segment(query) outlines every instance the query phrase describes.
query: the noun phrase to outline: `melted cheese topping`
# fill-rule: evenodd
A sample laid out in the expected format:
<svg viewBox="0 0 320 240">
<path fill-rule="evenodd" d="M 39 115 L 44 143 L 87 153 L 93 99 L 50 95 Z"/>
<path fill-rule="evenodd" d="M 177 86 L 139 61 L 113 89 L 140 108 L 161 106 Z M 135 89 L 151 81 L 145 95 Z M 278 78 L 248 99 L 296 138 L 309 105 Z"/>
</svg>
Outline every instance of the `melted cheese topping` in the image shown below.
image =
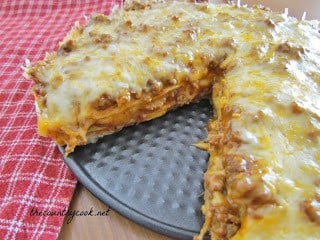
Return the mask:
<svg viewBox="0 0 320 240">
<path fill-rule="evenodd" d="M 300 21 L 282 14 L 230 5 L 197 4 L 180 2 L 143 4 L 135 2 L 124 10 L 117 9 L 109 16 L 95 15 L 85 27 L 77 26 L 62 43 L 57 54 L 48 55 L 45 60 L 27 68 L 26 75 L 37 83 L 35 93 L 40 110 L 39 121 L 41 134 L 53 137 L 63 133 L 67 136 L 80 131 L 83 138 L 93 119 L 100 118 L 93 114 L 92 106 L 102 95 L 111 101 L 127 96 L 129 102 L 131 93 L 142 94 L 149 89 L 149 80 L 154 80 L 156 85 L 193 83 L 205 78 L 214 82 L 213 101 L 219 118 L 209 124 L 209 151 L 211 155 L 208 170 L 205 176 L 205 202 L 203 209 L 206 221 L 198 239 L 202 238 L 206 231 L 210 231 L 212 239 L 320 239 L 320 153 L 319 149 L 320 123 L 320 58 L 318 22 Z"/>
<path fill-rule="evenodd" d="M 242 220 L 240 229 L 232 239 L 320 239 L 320 233 L 319 219 L 315 221 L 310 221 L 310 217 L 303 210 L 304 201 L 311 199 L 319 199 L 320 189 L 316 183 L 319 179 L 320 175 L 319 147 L 320 93 L 319 79 L 312 79 L 306 76 L 316 69 L 318 63 L 306 59 L 313 59 L 314 53 L 308 52 L 303 54 L 296 59 L 291 59 L 290 55 L 279 53 L 272 45 L 269 50 L 253 62 L 251 59 L 235 56 L 242 59 L 241 67 L 235 68 L 226 74 L 224 81 L 225 96 L 228 96 L 226 101 L 222 101 L 218 98 L 214 98 L 218 110 L 228 106 L 234 109 L 239 109 L 239 113 L 230 119 L 230 134 L 237 136 L 236 140 L 229 140 L 228 146 L 223 146 L 218 155 L 223 164 L 234 166 L 232 160 L 226 163 L 225 156 L 241 156 L 249 174 L 243 174 L 243 169 L 227 172 L 227 199 L 239 205 L 246 213 L 239 213 Z M 268 54 L 272 54 L 273 63 L 265 64 L 266 60 L 270 61 Z M 314 209 L 318 217 L 320 208 Z M 283 66 L 275 71 L 279 63 Z M 219 119 L 225 119 L 224 115 Z"/>
</svg>

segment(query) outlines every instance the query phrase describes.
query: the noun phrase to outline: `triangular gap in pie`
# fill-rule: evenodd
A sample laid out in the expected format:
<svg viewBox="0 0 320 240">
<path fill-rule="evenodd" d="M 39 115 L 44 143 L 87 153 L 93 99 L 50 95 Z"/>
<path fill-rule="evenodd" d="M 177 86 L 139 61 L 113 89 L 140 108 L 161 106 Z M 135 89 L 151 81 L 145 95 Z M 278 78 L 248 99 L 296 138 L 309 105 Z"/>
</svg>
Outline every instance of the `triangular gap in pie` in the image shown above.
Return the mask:
<svg viewBox="0 0 320 240">
<path fill-rule="evenodd" d="M 250 8 L 233 5 L 216 5 L 205 3 L 171 2 L 157 1 L 143 2 L 134 1 L 119 9 L 114 9 L 110 16 L 94 15 L 86 26 L 77 25 L 64 40 L 56 53 L 48 54 L 44 60 L 26 67 L 25 76 L 35 81 L 34 93 L 38 109 L 39 134 L 53 138 L 58 144 L 67 145 L 66 152 L 70 154 L 77 145 L 85 144 L 100 136 L 112 133 L 126 126 L 148 120 L 165 114 L 168 110 L 207 96 L 212 92 L 212 98 L 218 118 L 209 122 L 208 145 L 210 160 L 204 177 L 205 187 L 205 203 L 202 209 L 205 217 L 205 223 L 197 239 L 202 239 L 206 232 L 210 232 L 212 239 L 231 239 L 235 240 L 254 239 L 320 239 L 320 95 L 320 35 L 317 21 L 301 21 L 283 14 L 274 13 L 262 8 Z"/>
</svg>

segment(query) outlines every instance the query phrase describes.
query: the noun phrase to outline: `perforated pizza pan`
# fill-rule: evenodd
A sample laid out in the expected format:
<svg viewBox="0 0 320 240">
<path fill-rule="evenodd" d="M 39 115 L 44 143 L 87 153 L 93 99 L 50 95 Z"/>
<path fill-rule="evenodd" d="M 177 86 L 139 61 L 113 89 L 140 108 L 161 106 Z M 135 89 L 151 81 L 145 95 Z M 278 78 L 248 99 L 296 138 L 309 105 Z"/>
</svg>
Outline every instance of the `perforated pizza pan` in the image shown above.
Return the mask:
<svg viewBox="0 0 320 240">
<path fill-rule="evenodd" d="M 190 239 L 198 233 L 203 223 L 203 217 L 200 209 L 203 202 L 203 174 L 207 166 L 208 154 L 195 147 L 195 143 L 206 138 L 206 128 L 208 120 L 212 117 L 212 108 L 208 100 L 201 101 L 172 111 L 162 117 L 137 125 L 126 128 L 117 133 L 103 137 L 96 143 L 76 148 L 75 152 L 65 158 L 65 162 L 77 177 L 79 181 L 99 199 L 124 216 L 150 229 L 175 238 Z M 59 147 L 62 153 L 64 148 Z"/>
</svg>

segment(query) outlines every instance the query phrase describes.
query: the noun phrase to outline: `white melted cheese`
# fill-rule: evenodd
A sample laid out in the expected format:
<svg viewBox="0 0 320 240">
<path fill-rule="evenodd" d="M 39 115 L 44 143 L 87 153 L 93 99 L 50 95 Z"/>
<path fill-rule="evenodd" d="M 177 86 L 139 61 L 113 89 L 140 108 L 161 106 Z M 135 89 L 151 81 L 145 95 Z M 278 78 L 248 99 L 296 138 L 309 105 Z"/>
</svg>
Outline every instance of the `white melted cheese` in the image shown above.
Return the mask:
<svg viewBox="0 0 320 240">
<path fill-rule="evenodd" d="M 62 45 L 72 38 L 77 47 L 69 53 L 60 55 L 48 64 L 38 70 L 38 77 L 50 84 L 56 76 L 61 76 L 66 83 L 54 88 L 48 86 L 47 104 L 49 118 L 57 121 L 61 118 L 71 121 L 74 117 L 74 103 L 80 98 L 86 98 L 81 106 L 82 113 L 87 108 L 86 103 L 92 102 L 104 94 L 117 98 L 123 88 L 137 92 L 141 92 L 146 87 L 148 79 L 160 79 L 168 75 L 168 72 L 186 74 L 191 73 L 187 63 L 194 60 L 194 55 L 203 55 L 220 56 L 230 51 L 228 47 L 215 47 L 219 39 L 234 39 L 237 43 L 249 40 L 256 36 L 250 33 L 256 26 L 249 21 L 241 23 L 238 18 L 244 18 L 248 14 L 259 14 L 249 9 L 238 9 L 225 5 L 216 5 L 210 4 L 206 6 L 201 4 L 172 3 L 169 7 L 161 4 L 155 5 L 153 9 L 146 11 L 134 11 L 128 12 L 117 10 L 109 17 L 111 23 L 92 23 L 85 27 L 82 34 L 77 35 L 73 33 L 63 41 Z M 102 48 L 100 44 L 94 44 L 90 34 L 108 34 L 112 40 Z M 225 19 L 235 18 L 234 23 L 227 21 L 220 21 L 220 15 Z M 131 26 L 127 26 L 126 22 L 132 22 Z M 86 56 L 90 56 L 90 60 L 85 60 Z M 147 27 L 147 32 L 140 30 Z M 169 53 L 164 57 L 162 53 Z"/>
<path fill-rule="evenodd" d="M 312 61 L 306 61 L 307 56 L 293 60 L 289 55 L 282 59 L 275 59 L 275 64 L 265 65 L 262 57 L 253 63 L 250 59 L 243 62 L 242 66 L 226 74 L 225 79 L 225 87 L 227 94 L 233 93 L 226 104 L 241 109 L 240 117 L 231 119 L 232 131 L 238 133 L 240 138 L 243 142 L 240 146 L 233 149 L 228 153 L 250 156 L 256 159 L 263 173 L 262 178 L 265 184 L 276 190 L 274 194 L 276 202 L 271 209 L 269 205 L 264 205 L 255 209 L 250 209 L 250 214 L 246 215 L 239 231 L 232 239 L 277 239 L 320 239 L 320 224 L 311 221 L 303 210 L 303 201 L 319 197 L 320 188 L 316 183 L 320 177 L 320 144 L 319 125 L 320 121 L 319 74 L 319 69 L 316 70 L 316 63 Z M 274 71 L 279 63 L 286 63 L 282 69 Z M 224 104 L 216 99 L 218 109 Z M 312 71 L 318 78 L 309 78 Z M 319 54 L 318 46 L 312 46 L 315 50 Z M 256 219 L 255 214 L 261 216 Z"/>
</svg>

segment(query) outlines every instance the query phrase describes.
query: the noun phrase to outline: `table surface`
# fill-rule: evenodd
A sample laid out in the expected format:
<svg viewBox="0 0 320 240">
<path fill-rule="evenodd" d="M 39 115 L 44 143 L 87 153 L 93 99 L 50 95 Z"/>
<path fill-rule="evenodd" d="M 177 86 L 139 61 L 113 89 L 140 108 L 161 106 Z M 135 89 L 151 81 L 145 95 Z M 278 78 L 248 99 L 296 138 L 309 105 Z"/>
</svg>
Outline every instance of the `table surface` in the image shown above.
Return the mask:
<svg viewBox="0 0 320 240">
<path fill-rule="evenodd" d="M 69 224 L 68 221 L 69 217 L 66 217 L 59 236 L 57 240 L 75 240 L 90 239 L 101 240 L 99 239 L 118 240 L 172 240 L 174 239 L 159 234 L 141 226 L 131 221 L 117 213 L 111 209 L 108 213 L 108 216 L 75 216 Z M 93 215 L 99 211 L 104 212 L 108 211 L 108 206 L 95 197 L 82 185 L 78 184 L 73 197 L 71 204 L 69 208 L 72 212 L 73 210 L 84 211 L 90 211 L 91 207 L 93 210 Z"/>
</svg>

